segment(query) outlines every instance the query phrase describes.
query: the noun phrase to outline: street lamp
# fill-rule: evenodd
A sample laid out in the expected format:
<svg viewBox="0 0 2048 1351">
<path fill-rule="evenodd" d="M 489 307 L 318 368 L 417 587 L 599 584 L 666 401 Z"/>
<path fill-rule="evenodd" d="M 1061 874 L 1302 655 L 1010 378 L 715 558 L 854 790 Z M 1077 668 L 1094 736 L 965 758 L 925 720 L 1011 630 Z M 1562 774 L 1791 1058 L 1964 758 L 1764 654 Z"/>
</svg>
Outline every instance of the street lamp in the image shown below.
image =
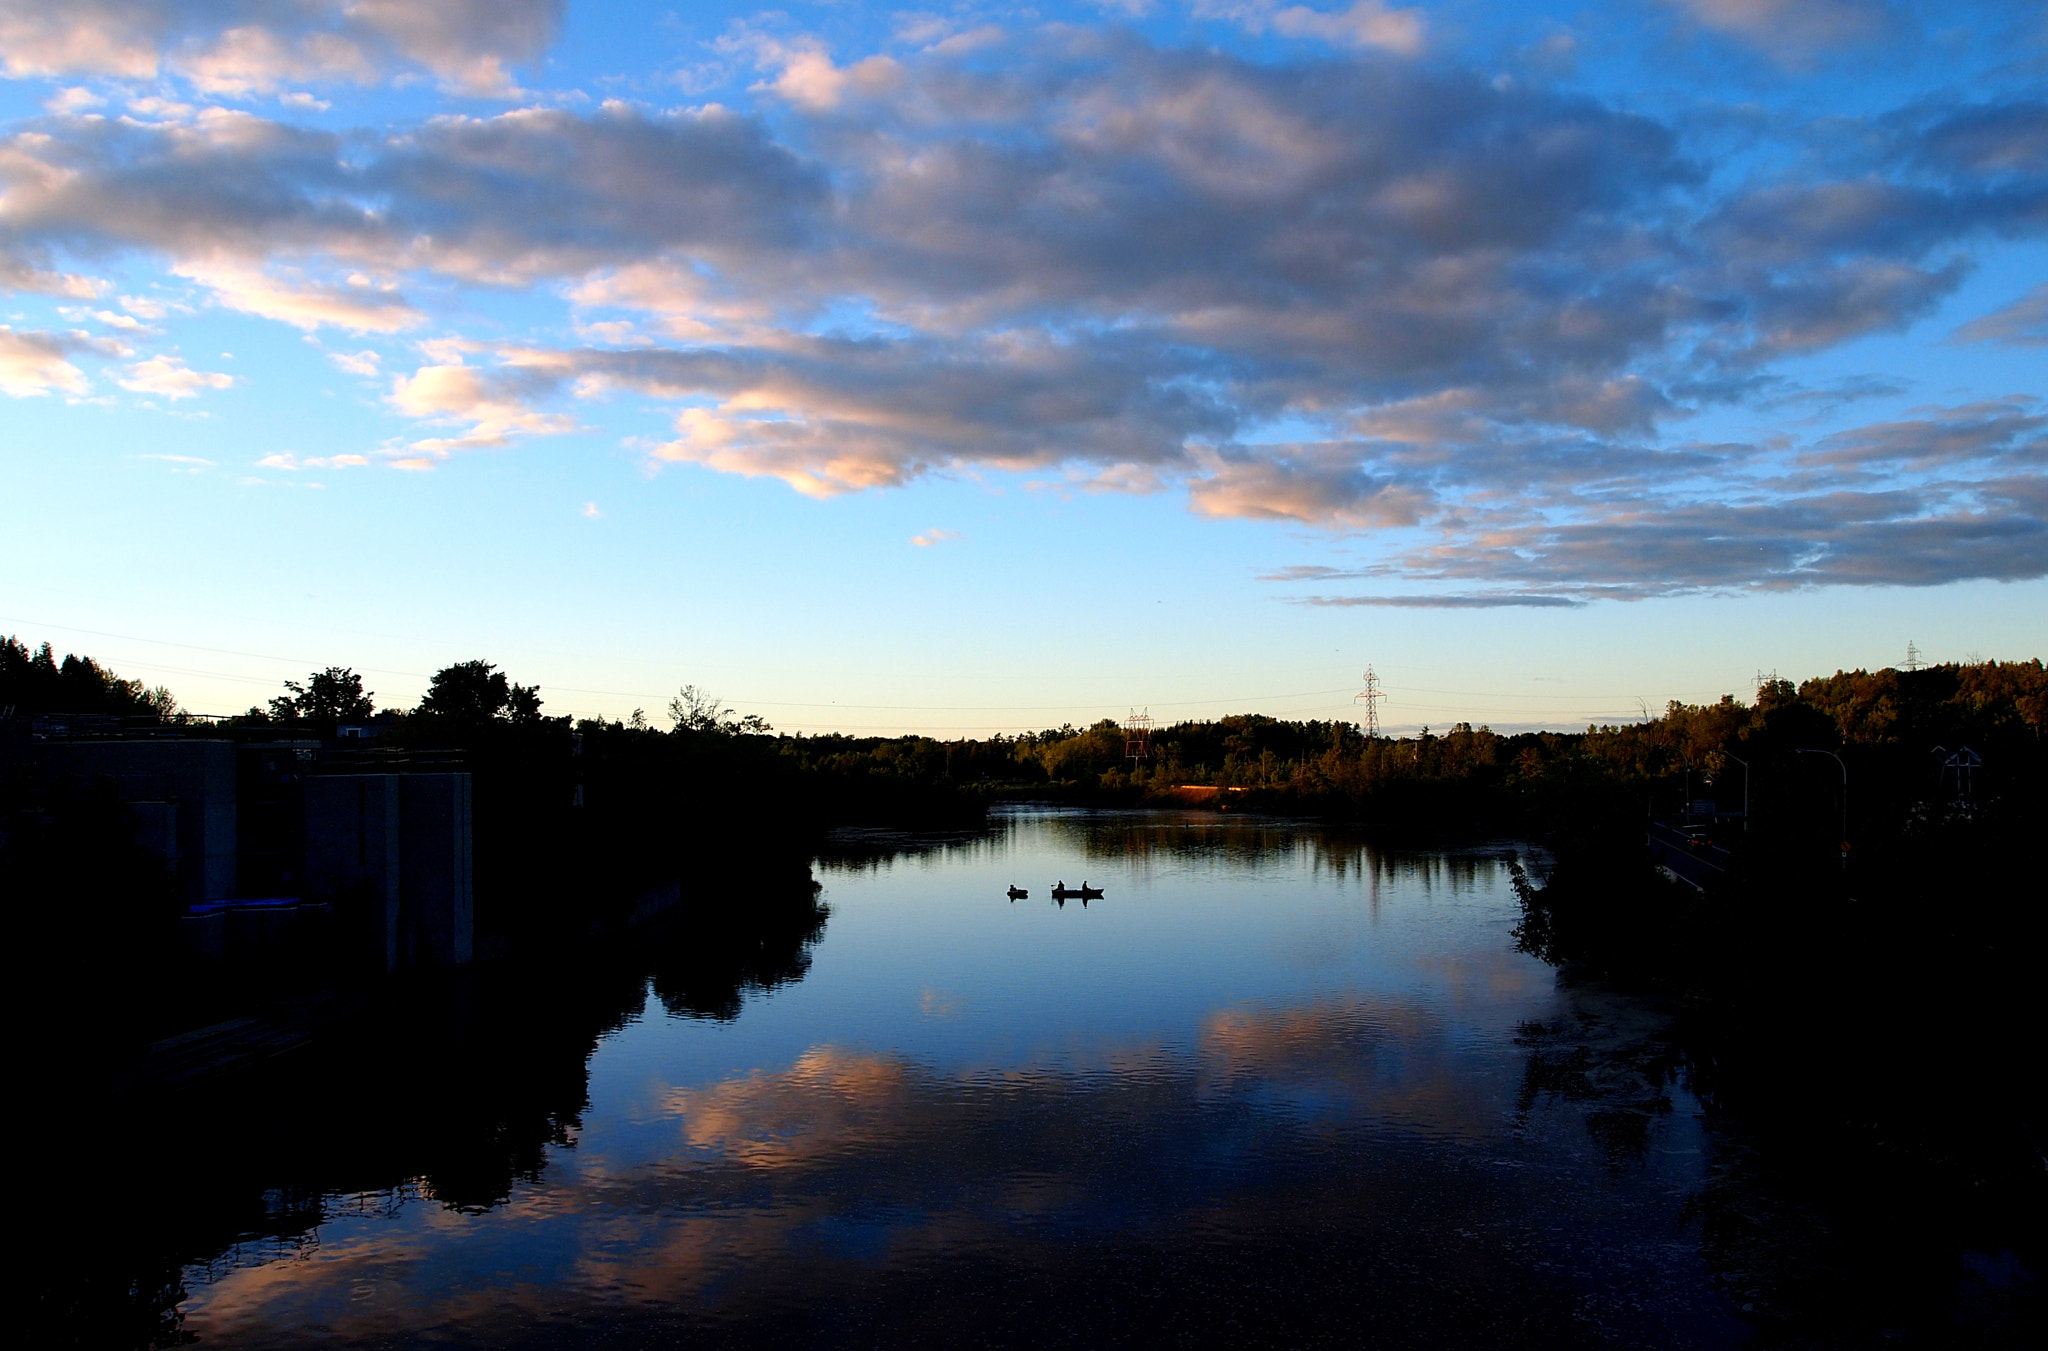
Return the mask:
<svg viewBox="0 0 2048 1351">
<path fill-rule="evenodd" d="M 1745 771 L 1743 820 L 1745 834 L 1748 830 L 1750 811 L 1750 782 L 1751 776 L 1749 763 L 1745 760 L 1723 750 L 1724 757 L 1742 765 Z"/>
<path fill-rule="evenodd" d="M 1840 828 L 1841 842 L 1841 867 L 1846 870 L 1848 847 L 1846 822 L 1847 814 L 1847 775 L 1846 766 L 1839 756 L 1832 752 L 1818 749 L 1795 748 L 1795 753 L 1824 755 L 1835 760 L 1841 772 L 1842 785 L 1841 794 Z"/>
</svg>

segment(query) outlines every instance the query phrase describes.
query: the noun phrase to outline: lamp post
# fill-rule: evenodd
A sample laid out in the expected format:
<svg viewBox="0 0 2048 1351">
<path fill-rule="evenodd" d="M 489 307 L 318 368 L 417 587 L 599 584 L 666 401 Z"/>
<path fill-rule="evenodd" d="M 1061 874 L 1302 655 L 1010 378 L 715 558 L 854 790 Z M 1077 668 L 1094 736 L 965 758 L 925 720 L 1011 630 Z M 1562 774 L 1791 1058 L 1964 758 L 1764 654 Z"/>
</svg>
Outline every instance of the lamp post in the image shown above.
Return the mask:
<svg viewBox="0 0 2048 1351">
<path fill-rule="evenodd" d="M 1751 775 L 1749 763 L 1745 760 L 1728 752 L 1722 751 L 1725 758 L 1732 760 L 1741 765 L 1745 771 L 1743 819 L 1745 836 L 1748 828 L 1750 812 L 1750 783 Z"/>
<path fill-rule="evenodd" d="M 1836 761 L 1841 773 L 1842 784 L 1841 791 L 1840 829 L 1841 841 L 1841 866 L 1846 872 L 1848 843 L 1846 838 L 1847 796 L 1847 775 L 1846 766 L 1839 756 L 1832 752 L 1818 749 L 1796 748 L 1794 753 L 1824 755 Z"/>
</svg>

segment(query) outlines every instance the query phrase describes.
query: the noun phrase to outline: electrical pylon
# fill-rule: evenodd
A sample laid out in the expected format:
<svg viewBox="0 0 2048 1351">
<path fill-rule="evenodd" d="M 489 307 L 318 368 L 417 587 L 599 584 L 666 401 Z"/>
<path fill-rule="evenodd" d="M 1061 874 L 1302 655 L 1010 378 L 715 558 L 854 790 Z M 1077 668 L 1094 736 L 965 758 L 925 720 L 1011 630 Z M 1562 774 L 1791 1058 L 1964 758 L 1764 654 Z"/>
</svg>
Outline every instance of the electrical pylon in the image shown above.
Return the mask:
<svg viewBox="0 0 2048 1351">
<path fill-rule="evenodd" d="M 1126 738 L 1126 758 L 1137 766 L 1149 761 L 1149 737 L 1153 722 L 1148 707 L 1143 713 L 1133 708 L 1124 723 Z"/>
<path fill-rule="evenodd" d="M 1378 711 L 1378 703 L 1384 696 L 1380 690 L 1376 674 L 1372 666 L 1368 665 L 1362 676 L 1365 687 L 1360 693 L 1354 696 L 1354 702 L 1362 702 L 1364 706 L 1363 730 L 1368 741 L 1380 738 L 1380 727 Z"/>
</svg>

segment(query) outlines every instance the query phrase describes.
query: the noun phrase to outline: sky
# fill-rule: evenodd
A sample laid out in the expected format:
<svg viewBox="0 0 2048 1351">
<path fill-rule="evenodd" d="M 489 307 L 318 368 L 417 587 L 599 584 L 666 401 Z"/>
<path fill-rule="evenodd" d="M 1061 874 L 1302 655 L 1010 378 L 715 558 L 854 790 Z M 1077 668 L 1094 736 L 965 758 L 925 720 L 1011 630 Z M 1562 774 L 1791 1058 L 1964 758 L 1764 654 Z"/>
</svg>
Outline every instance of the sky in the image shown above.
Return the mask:
<svg viewBox="0 0 2048 1351">
<path fill-rule="evenodd" d="M 1385 691 L 1384 726 L 1585 727 L 1843 668 L 2048 654 L 2048 8 L 2015 0 L 1588 0 L 1584 3 L 1172 0 L 1017 7 L 650 5 L 579 0 L 0 0 L 0 632 L 92 655 L 206 713 L 233 713 L 330 664 L 361 670 L 381 706 L 409 707 L 436 668 L 481 656 L 541 689 L 548 712 L 620 718 L 693 684 L 786 730 L 977 736 L 1150 711 L 1162 723 L 1233 712 L 1348 719 L 1368 663 Z"/>
</svg>

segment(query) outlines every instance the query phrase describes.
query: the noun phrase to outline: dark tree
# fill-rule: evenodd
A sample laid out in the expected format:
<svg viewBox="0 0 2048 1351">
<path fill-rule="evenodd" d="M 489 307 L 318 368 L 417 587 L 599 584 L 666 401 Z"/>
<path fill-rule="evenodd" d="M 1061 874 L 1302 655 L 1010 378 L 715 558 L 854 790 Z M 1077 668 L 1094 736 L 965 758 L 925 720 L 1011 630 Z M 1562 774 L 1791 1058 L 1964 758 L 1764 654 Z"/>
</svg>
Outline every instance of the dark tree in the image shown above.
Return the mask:
<svg viewBox="0 0 2048 1351">
<path fill-rule="evenodd" d="M 677 733 L 708 733 L 722 735 L 764 735 L 774 731 L 759 715 L 742 715 L 715 697 L 693 685 L 685 685 L 669 704 L 669 715 Z M 635 718 L 641 718 L 640 710 L 635 710 Z"/>
<path fill-rule="evenodd" d="M 491 663 L 480 659 L 454 664 L 437 672 L 416 712 L 431 718 L 472 725 L 501 722 L 528 726 L 540 722 L 541 699 L 536 686 L 515 685 Z"/>
<path fill-rule="evenodd" d="M 529 725 L 539 722 L 542 703 L 536 686 L 524 686 L 514 683 L 510 687 L 507 703 L 507 715 L 512 722 L 519 725 Z"/>
<path fill-rule="evenodd" d="M 175 720 L 179 712 L 174 696 L 162 687 L 148 688 L 140 680 L 124 680 L 90 658 L 68 655 L 59 663 L 47 641 L 33 652 L 18 637 L 0 638 L 0 712 L 26 716 L 46 714 L 93 714 L 151 718 L 166 722 Z"/>
<path fill-rule="evenodd" d="M 330 667 L 311 675 L 305 684 L 288 680 L 284 685 L 290 693 L 270 700 L 270 716 L 281 722 L 306 722 L 330 727 L 341 723 L 365 721 L 375 712 L 370 693 L 364 690 L 361 676 L 347 667 Z"/>
</svg>

